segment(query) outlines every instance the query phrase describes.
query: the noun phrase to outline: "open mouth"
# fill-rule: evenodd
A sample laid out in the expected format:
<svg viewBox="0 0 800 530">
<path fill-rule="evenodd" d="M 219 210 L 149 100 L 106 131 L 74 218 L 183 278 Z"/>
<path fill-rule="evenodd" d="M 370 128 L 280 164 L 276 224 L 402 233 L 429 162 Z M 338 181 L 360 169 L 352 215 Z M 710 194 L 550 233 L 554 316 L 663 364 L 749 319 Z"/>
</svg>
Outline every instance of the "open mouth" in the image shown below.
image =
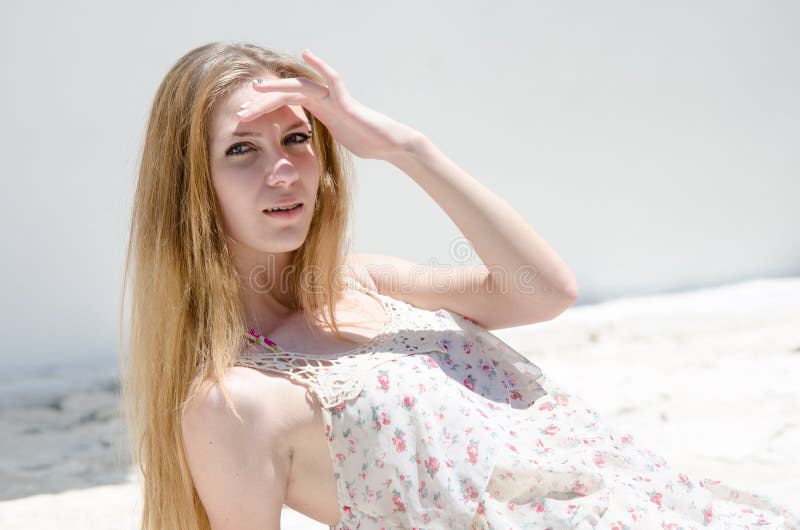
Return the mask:
<svg viewBox="0 0 800 530">
<path fill-rule="evenodd" d="M 271 217 L 284 218 L 289 218 L 294 217 L 300 213 L 303 207 L 303 203 L 297 203 L 293 206 L 285 207 L 281 207 L 274 209 L 268 209 L 262 210 L 265 214 Z"/>
</svg>

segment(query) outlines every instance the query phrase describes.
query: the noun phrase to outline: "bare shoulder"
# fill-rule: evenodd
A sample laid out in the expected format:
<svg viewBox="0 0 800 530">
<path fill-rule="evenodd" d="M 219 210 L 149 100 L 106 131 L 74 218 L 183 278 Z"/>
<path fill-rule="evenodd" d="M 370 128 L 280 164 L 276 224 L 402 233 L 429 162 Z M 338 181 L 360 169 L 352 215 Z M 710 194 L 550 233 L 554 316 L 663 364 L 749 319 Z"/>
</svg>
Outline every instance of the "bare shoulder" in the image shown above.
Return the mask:
<svg viewBox="0 0 800 530">
<path fill-rule="evenodd" d="M 209 381 L 197 382 L 200 391 L 187 406 L 181 418 L 184 451 L 193 481 L 214 529 L 279 528 L 281 508 L 285 500 L 291 465 L 291 451 L 288 434 L 292 425 L 289 408 L 282 405 L 280 390 L 292 384 L 278 377 L 268 377 L 247 367 L 233 366 L 224 374 L 223 381 L 240 418 L 229 408 L 219 387 Z M 248 510 L 239 510 L 242 505 L 248 506 Z"/>
<path fill-rule="evenodd" d="M 291 450 L 287 443 L 287 435 L 292 426 L 291 418 L 297 412 L 291 405 L 290 393 L 299 391 L 297 386 L 284 377 L 275 374 L 262 372 L 251 368 L 236 365 L 228 368 L 222 381 L 242 421 L 240 421 L 226 403 L 221 388 L 210 381 L 194 381 L 193 385 L 200 385 L 197 397 L 187 405 L 183 418 L 184 425 L 190 425 L 192 421 L 215 422 L 226 425 L 235 432 L 249 437 L 241 443 L 253 442 L 260 445 L 265 440 L 261 437 L 270 437 L 276 450 L 287 453 Z"/>
</svg>

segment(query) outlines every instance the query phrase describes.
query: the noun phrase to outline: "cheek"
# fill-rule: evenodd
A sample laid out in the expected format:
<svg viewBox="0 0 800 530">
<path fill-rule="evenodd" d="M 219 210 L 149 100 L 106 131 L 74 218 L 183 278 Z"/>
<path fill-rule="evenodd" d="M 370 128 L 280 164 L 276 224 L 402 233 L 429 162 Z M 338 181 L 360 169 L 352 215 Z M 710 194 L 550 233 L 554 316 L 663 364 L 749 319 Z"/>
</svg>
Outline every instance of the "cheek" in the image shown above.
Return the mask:
<svg viewBox="0 0 800 530">
<path fill-rule="evenodd" d="M 241 223 L 240 219 L 244 218 L 246 212 L 249 211 L 248 204 L 252 202 L 253 193 L 247 186 L 247 179 L 236 178 L 236 175 L 228 174 L 224 172 L 218 172 L 212 179 L 212 184 L 215 194 L 225 225 L 229 227 L 234 226 Z"/>
</svg>

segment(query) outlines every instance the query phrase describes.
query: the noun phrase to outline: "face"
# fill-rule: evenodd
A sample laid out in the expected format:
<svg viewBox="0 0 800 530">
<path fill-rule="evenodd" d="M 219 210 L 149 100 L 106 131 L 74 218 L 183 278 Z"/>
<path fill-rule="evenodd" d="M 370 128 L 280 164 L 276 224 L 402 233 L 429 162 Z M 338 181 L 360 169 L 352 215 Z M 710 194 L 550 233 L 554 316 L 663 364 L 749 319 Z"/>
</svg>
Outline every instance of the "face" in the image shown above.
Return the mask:
<svg viewBox="0 0 800 530">
<path fill-rule="evenodd" d="M 222 223 L 227 236 L 235 241 L 235 252 L 257 255 L 267 253 L 287 253 L 301 246 L 306 237 L 311 223 L 319 180 L 318 162 L 312 147 L 310 124 L 301 106 L 293 105 L 284 106 L 246 123 L 240 123 L 237 114 L 241 104 L 260 94 L 254 91 L 248 82 L 216 104 L 212 112 L 209 134 L 209 151 L 212 182 L 222 215 Z M 300 210 L 289 217 L 265 214 L 264 210 L 286 199 L 303 203 Z M 261 78 L 276 78 L 268 73 Z"/>
</svg>

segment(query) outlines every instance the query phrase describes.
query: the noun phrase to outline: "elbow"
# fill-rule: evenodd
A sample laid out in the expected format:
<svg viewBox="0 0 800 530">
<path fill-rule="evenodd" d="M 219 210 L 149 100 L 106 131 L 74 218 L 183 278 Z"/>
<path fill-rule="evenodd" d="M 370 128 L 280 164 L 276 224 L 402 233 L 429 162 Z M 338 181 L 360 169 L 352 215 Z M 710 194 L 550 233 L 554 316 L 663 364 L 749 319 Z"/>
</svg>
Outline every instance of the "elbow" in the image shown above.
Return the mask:
<svg viewBox="0 0 800 530">
<path fill-rule="evenodd" d="M 577 301 L 579 292 L 578 287 L 576 282 L 572 282 L 566 286 L 563 290 L 564 295 L 569 302 L 568 307 L 572 305 Z"/>
<path fill-rule="evenodd" d="M 578 297 L 578 291 L 576 283 L 562 287 L 558 292 L 559 296 L 559 302 L 555 306 L 555 311 L 551 318 L 552 319 L 560 315 L 576 302 Z"/>
</svg>

